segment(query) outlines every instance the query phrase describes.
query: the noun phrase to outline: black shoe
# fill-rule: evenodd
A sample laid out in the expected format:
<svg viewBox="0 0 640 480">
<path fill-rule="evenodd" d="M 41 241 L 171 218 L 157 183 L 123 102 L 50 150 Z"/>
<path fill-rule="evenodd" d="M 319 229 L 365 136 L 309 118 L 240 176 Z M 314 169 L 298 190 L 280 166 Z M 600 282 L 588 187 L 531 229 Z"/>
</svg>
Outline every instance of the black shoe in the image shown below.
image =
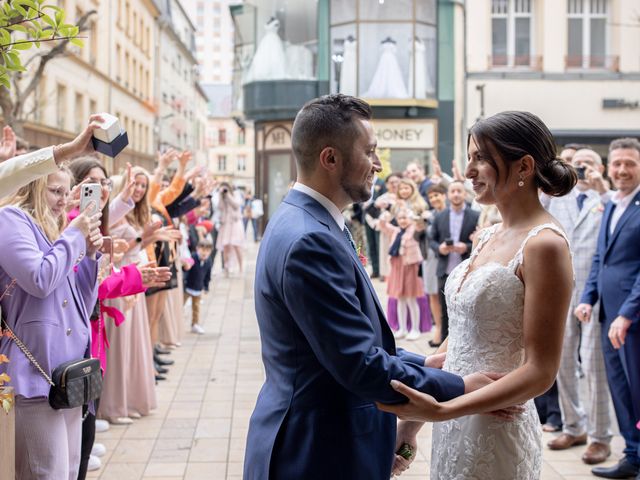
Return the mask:
<svg viewBox="0 0 640 480">
<path fill-rule="evenodd" d="M 162 381 L 166 380 L 166 378 L 165 376 L 160 374 L 156 374 L 155 377 L 156 384 L 159 382 L 157 381 Z"/>
<path fill-rule="evenodd" d="M 154 355 L 166 355 L 171 354 L 171 350 L 167 349 L 165 349 L 159 346 L 155 346 L 154 349 Z"/>
<path fill-rule="evenodd" d="M 154 361 L 159 365 L 165 366 L 169 365 L 173 365 L 175 363 L 174 360 L 169 359 L 165 359 L 161 358 L 157 355 L 154 355 Z"/>
<path fill-rule="evenodd" d="M 155 370 L 160 374 L 164 374 L 168 372 L 168 369 L 163 367 L 156 363 L 154 365 Z"/>
<path fill-rule="evenodd" d="M 633 479 L 638 480 L 638 476 L 640 476 L 640 469 L 638 466 L 631 464 L 624 456 L 618 463 L 618 464 L 612 467 L 596 467 L 591 470 L 593 475 L 604 478 L 619 479 Z"/>
<path fill-rule="evenodd" d="M 440 343 L 436 343 L 431 340 L 429 340 L 428 343 L 429 346 L 433 348 L 438 347 L 442 344 Z"/>
</svg>

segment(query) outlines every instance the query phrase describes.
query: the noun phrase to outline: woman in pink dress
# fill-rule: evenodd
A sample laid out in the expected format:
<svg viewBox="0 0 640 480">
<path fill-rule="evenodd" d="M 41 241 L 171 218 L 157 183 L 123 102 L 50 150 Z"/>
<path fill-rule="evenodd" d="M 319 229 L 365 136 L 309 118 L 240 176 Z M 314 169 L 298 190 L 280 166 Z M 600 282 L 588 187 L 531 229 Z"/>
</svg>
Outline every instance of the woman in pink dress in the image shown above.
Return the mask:
<svg viewBox="0 0 640 480">
<path fill-rule="evenodd" d="M 219 186 L 219 198 L 218 207 L 220 214 L 220 225 L 216 244 L 216 248 L 223 252 L 225 275 L 228 275 L 230 264 L 231 254 L 234 253 L 239 267 L 239 271 L 242 272 L 242 248 L 244 244 L 244 233 L 241 208 L 242 202 L 235 198 L 231 186 L 225 182 Z"/>
</svg>

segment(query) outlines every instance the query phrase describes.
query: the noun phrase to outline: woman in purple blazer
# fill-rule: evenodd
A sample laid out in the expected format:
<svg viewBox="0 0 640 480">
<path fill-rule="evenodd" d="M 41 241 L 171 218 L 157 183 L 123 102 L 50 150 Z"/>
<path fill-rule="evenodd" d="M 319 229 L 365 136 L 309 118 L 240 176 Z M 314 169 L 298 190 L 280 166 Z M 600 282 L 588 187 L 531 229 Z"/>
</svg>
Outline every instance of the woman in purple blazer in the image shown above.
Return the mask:
<svg viewBox="0 0 640 480">
<path fill-rule="evenodd" d="M 0 201 L 0 223 L 2 230 L 0 237 L 0 294 L 16 279 L 1 303 L 2 315 L 8 325 L 25 344 L 42 368 L 49 376 L 56 367 L 64 362 L 89 356 L 89 314 L 97 299 L 97 252 L 103 242 L 100 232 L 100 213 L 90 217 L 83 213 L 66 226 L 66 209 L 71 181 L 69 170 L 60 170 L 21 188 L 15 195 Z M 54 410 L 48 404 L 50 385 L 10 337 L 1 337 L 0 351 L 12 360 L 1 369 L 9 374 L 16 394 L 16 479 L 77 479 L 80 456 L 81 428 L 81 408 Z"/>
</svg>

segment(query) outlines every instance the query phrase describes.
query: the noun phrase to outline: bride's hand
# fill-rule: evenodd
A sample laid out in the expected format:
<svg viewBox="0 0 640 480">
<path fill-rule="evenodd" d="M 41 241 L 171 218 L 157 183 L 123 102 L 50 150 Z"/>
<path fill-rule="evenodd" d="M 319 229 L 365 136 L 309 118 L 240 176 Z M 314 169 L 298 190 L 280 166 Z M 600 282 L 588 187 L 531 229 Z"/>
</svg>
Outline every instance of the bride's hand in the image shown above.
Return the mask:
<svg viewBox="0 0 640 480">
<path fill-rule="evenodd" d="M 440 404 L 431 396 L 415 390 L 396 380 L 391 380 L 391 387 L 409 399 L 409 403 L 389 405 L 376 402 L 377 407 L 381 410 L 387 412 L 397 415 L 400 419 L 404 420 L 419 421 L 423 422 L 430 421 L 440 421 L 442 418 L 444 407 Z"/>
</svg>

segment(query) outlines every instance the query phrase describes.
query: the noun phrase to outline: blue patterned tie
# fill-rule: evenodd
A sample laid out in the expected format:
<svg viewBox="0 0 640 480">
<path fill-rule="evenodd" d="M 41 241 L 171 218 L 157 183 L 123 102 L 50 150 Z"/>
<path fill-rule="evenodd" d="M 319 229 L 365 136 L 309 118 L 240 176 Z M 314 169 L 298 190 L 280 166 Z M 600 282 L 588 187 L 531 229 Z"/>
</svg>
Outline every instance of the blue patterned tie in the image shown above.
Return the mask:
<svg viewBox="0 0 640 480">
<path fill-rule="evenodd" d="M 577 204 L 579 211 L 581 211 L 584 205 L 584 203 L 587 197 L 587 195 L 583 193 L 581 193 L 577 196 L 576 201 L 577 199 Z"/>
<path fill-rule="evenodd" d="M 351 233 L 349 230 L 349 228 L 345 225 L 343 232 L 349 243 L 355 252 L 357 253 L 357 249 Z"/>
</svg>

